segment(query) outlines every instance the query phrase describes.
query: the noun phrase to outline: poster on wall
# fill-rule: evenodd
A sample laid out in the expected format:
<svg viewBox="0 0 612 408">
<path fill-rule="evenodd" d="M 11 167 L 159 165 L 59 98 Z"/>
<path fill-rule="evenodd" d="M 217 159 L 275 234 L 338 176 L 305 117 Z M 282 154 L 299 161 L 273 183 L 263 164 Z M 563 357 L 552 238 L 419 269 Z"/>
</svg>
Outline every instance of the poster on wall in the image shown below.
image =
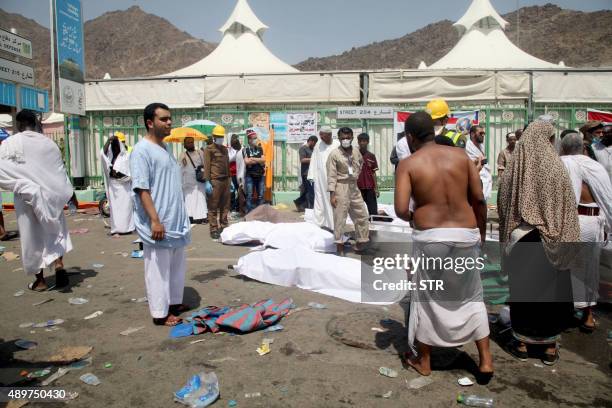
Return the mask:
<svg viewBox="0 0 612 408">
<path fill-rule="evenodd" d="M 249 119 L 249 124 L 253 127 L 261 128 L 270 130 L 270 112 L 254 112 L 249 114 L 248 121 Z"/>
<path fill-rule="evenodd" d="M 287 113 L 287 122 L 286 139 L 287 143 L 304 143 L 310 136 L 317 135 L 317 112 L 300 112 L 294 113 Z"/>
<path fill-rule="evenodd" d="M 59 92 L 60 112 L 78 115 L 85 115 L 85 91 L 84 80 L 85 74 L 83 28 L 81 0 L 55 0 L 55 22 L 58 76 L 59 80 Z"/>
<path fill-rule="evenodd" d="M 280 141 L 285 141 L 287 136 L 287 117 L 286 113 L 282 112 L 271 112 L 270 115 L 270 124 L 272 128 L 273 126 L 274 132 L 274 136 L 275 140 Z"/>
</svg>

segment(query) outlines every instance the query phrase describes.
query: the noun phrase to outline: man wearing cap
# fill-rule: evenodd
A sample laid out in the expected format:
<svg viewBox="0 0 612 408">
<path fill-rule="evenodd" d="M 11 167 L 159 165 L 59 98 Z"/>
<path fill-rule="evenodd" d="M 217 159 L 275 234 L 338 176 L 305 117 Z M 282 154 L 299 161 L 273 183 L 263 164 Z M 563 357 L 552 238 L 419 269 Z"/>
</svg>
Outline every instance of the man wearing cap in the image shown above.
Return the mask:
<svg viewBox="0 0 612 408">
<path fill-rule="evenodd" d="M 471 127 L 469 133 L 470 137 L 465 147 L 465 151 L 468 156 L 480 169 L 479 173 L 482 184 L 483 192 L 486 200 L 488 200 L 492 193 L 492 174 L 486 158 L 484 146 L 483 144 L 485 136 L 485 132 L 483 127 L 475 125 Z"/>
<path fill-rule="evenodd" d="M 100 152 L 100 158 L 103 170 L 107 198 L 110 206 L 110 234 L 127 234 L 132 233 L 135 229 L 133 214 L 132 187 L 130 174 L 129 159 L 129 154 L 125 146 L 125 135 L 120 132 L 115 132 L 107 141 Z"/>
<path fill-rule="evenodd" d="M 584 139 L 584 154 L 588 156 L 592 159 L 597 161 L 598 159 L 594 152 L 593 145 L 595 143 L 599 143 L 599 142 L 603 135 L 603 126 L 602 122 L 598 121 L 590 121 L 584 124 L 580 129 L 580 131 L 583 135 Z"/>
<path fill-rule="evenodd" d="M 593 144 L 593 149 L 598 162 L 603 165 L 612 181 L 612 124 L 606 124 L 602 129 L 601 139 Z"/>
<path fill-rule="evenodd" d="M 451 113 L 448 105 L 444 99 L 434 99 L 427 104 L 426 111 L 432 118 L 434 122 L 435 143 L 445 145 L 465 148 L 466 144 L 466 138 L 459 132 L 448 130 L 446 127 Z"/>
<path fill-rule="evenodd" d="M 502 175 L 507 165 L 508 166 L 512 156 L 517 140 L 515 132 L 509 132 L 506 136 L 507 145 L 505 149 L 500 152 L 497 159 L 498 180 L 501 180 Z"/>
<path fill-rule="evenodd" d="M 330 195 L 328 191 L 327 165 L 327 161 L 331 152 L 341 144 L 337 140 L 332 140 L 332 129 L 328 126 L 324 126 L 320 128 L 319 136 L 319 140 L 315 146 L 311 158 L 308 173 L 308 179 L 314 183 L 315 198 L 314 205 L 314 223 L 333 232 L 334 224 L 333 209 L 330 200 Z"/>
<path fill-rule="evenodd" d="M 229 156 L 228 149 L 224 146 L 225 134 L 225 127 L 218 125 L 213 130 L 212 134 L 214 143 L 208 146 L 205 151 L 204 168 L 205 187 L 208 198 L 208 214 L 210 229 L 210 235 L 212 239 L 219 239 L 221 231 L 228 226 L 228 216 L 230 204 L 230 182 Z"/>
<path fill-rule="evenodd" d="M 245 188 L 247 213 L 263 203 L 265 188 L 265 158 L 263 150 L 257 138 L 257 134 L 253 129 L 247 130 L 248 145 L 242 150 L 245 166 Z M 257 197 L 255 205 L 253 201 L 253 194 L 255 190 Z"/>
</svg>

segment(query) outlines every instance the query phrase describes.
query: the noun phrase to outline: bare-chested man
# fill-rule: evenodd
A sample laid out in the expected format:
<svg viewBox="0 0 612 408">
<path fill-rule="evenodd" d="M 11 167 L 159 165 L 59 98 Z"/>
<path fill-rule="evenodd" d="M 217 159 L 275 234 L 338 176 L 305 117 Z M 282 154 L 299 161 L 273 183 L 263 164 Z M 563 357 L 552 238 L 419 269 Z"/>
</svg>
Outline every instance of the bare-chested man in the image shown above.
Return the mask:
<svg viewBox="0 0 612 408">
<path fill-rule="evenodd" d="M 477 168 L 463 150 L 436 144 L 434 140 L 434 125 L 430 115 L 424 112 L 417 112 L 409 117 L 405 126 L 406 134 L 410 136 L 415 153 L 408 159 L 400 162 L 396 173 L 395 208 L 397 215 L 406 221 L 411 218 L 409 203 L 411 196 L 415 202 L 413 219 L 415 228 L 413 233 L 415 257 L 466 259 L 479 257 L 481 243 L 485 240 L 486 205 Z M 492 359 L 489 348 L 489 330 L 487 312 L 483 300 L 482 287 L 478 267 L 461 270 L 456 262 L 454 268 L 448 269 L 445 262 L 443 269 L 417 269 L 413 276 L 413 281 L 421 281 L 429 279 L 442 279 L 444 291 L 412 291 L 410 304 L 409 339 L 412 349 L 416 345 L 417 356 L 410 352 L 405 361 L 423 375 L 431 374 L 430 354 L 432 346 L 456 347 L 475 340 L 480 359 L 478 383 L 488 383 L 493 373 Z"/>
</svg>

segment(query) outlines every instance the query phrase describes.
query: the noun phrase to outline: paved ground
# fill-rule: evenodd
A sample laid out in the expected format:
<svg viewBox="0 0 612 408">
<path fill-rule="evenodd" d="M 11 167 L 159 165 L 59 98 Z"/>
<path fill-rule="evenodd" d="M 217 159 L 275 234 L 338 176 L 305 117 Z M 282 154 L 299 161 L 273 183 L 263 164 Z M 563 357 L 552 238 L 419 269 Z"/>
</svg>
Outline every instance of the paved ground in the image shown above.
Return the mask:
<svg viewBox="0 0 612 408">
<path fill-rule="evenodd" d="M 396 350 L 405 348 L 404 312 L 397 304 L 387 308 L 354 304 L 301 290 L 278 287 L 240 278 L 229 268 L 248 248 L 224 246 L 209 239 L 207 227 L 199 226 L 194 229 L 194 243 L 188 247 L 188 267 L 184 300 L 195 308 L 208 305 L 237 305 L 262 299 L 292 297 L 299 307 L 313 301 L 326 304 L 328 309 L 304 310 L 283 319 L 284 331 L 273 333 L 254 333 L 242 336 L 204 334 L 198 337 L 169 340 L 168 329 L 152 326 L 146 303 L 135 303 L 130 300 L 144 296 L 143 261 L 124 257 L 121 252 L 131 253 L 133 236 L 114 238 L 109 237 L 101 219 L 93 215 L 80 214 L 69 218 L 70 228 L 89 228 L 89 233 L 72 236 L 75 248 L 65 259 L 72 284 L 68 290 L 37 293 L 28 291 L 20 298 L 12 295 L 28 283 L 18 260 L 9 262 L 0 259 L 0 311 L 0 384 L 24 384 L 19 372 L 49 367 L 48 358 L 63 346 L 92 346 L 93 365 L 82 372 L 72 371 L 57 381 L 54 386 L 79 393 L 78 398 L 68 404 L 75 407 L 173 407 L 172 392 L 180 388 L 190 375 L 203 370 L 216 372 L 220 381 L 221 399 L 214 406 L 227 406 L 230 400 L 236 400 L 238 407 L 399 407 L 451 407 L 457 394 L 461 391 L 493 397 L 497 407 L 612 407 L 610 353 L 605 334 L 612 326 L 609 309 L 600 310 L 600 327 L 593 335 L 585 335 L 573 330 L 563 335 L 562 360 L 554 367 L 544 367 L 534 358 L 525 363 L 514 360 L 494 342 L 495 379 L 487 386 L 475 385 L 466 389 L 457 385 L 457 378 L 470 374 L 464 369 L 477 355 L 474 345 L 467 345 L 460 350 L 441 350 L 436 360 L 440 369 L 431 376 L 432 383 L 418 390 L 410 389 L 406 383 L 418 377 L 414 371 L 403 369 Z M 66 320 L 54 331 L 18 327 L 23 322 L 40 322 L 55 318 Z M 273 337 L 272 353 L 261 357 L 255 351 L 263 337 Z M 77 378 L 87 370 L 97 375 L 103 384 L 96 387 L 86 385 Z M 38 342 L 38 347 L 28 351 L 20 350 L 13 344 L 18 338 Z M 398 378 L 386 378 L 377 373 L 382 365 L 399 371 Z M 19 241 L 1 243 L 7 250 L 19 253 Z M 69 305 L 70 297 L 87 297 L 89 304 Z M 14 213 L 7 213 L 7 229 L 16 229 Z M 119 335 L 122 330 L 141 326 L 145 328 L 128 336 Z M 82 318 L 97 310 L 105 313 L 89 321 Z M 29 403 L 41 407 L 63 406 L 63 403 Z M 337 339 L 359 344 L 360 348 L 347 346 Z M 260 397 L 246 399 L 244 394 L 260 392 Z M 53 300 L 40 306 L 32 305 L 46 299 Z M 372 331 L 371 327 L 379 327 L 387 333 Z M 112 363 L 112 368 L 103 368 L 106 362 Z M 197 338 L 205 341 L 190 345 Z M 390 398 L 381 397 L 391 390 Z"/>
</svg>

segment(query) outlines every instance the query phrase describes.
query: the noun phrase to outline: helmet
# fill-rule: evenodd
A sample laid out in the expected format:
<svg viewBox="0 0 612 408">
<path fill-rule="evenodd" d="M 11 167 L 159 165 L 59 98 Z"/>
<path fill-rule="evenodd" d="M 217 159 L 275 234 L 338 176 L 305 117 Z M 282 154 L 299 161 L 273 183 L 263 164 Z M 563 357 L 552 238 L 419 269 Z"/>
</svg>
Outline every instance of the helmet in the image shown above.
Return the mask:
<svg viewBox="0 0 612 408">
<path fill-rule="evenodd" d="M 126 138 L 124 133 L 118 131 L 114 133 L 114 136 L 117 137 L 120 142 L 124 143 L 126 142 Z"/>
<path fill-rule="evenodd" d="M 218 126 L 215 126 L 212 132 L 213 137 L 214 136 L 225 137 L 226 132 L 224 127 L 220 125 L 216 125 Z"/>
<path fill-rule="evenodd" d="M 426 108 L 426 112 L 429 113 L 433 120 L 435 120 L 450 115 L 450 110 L 445 100 L 441 99 L 434 99 L 427 104 Z"/>
</svg>

